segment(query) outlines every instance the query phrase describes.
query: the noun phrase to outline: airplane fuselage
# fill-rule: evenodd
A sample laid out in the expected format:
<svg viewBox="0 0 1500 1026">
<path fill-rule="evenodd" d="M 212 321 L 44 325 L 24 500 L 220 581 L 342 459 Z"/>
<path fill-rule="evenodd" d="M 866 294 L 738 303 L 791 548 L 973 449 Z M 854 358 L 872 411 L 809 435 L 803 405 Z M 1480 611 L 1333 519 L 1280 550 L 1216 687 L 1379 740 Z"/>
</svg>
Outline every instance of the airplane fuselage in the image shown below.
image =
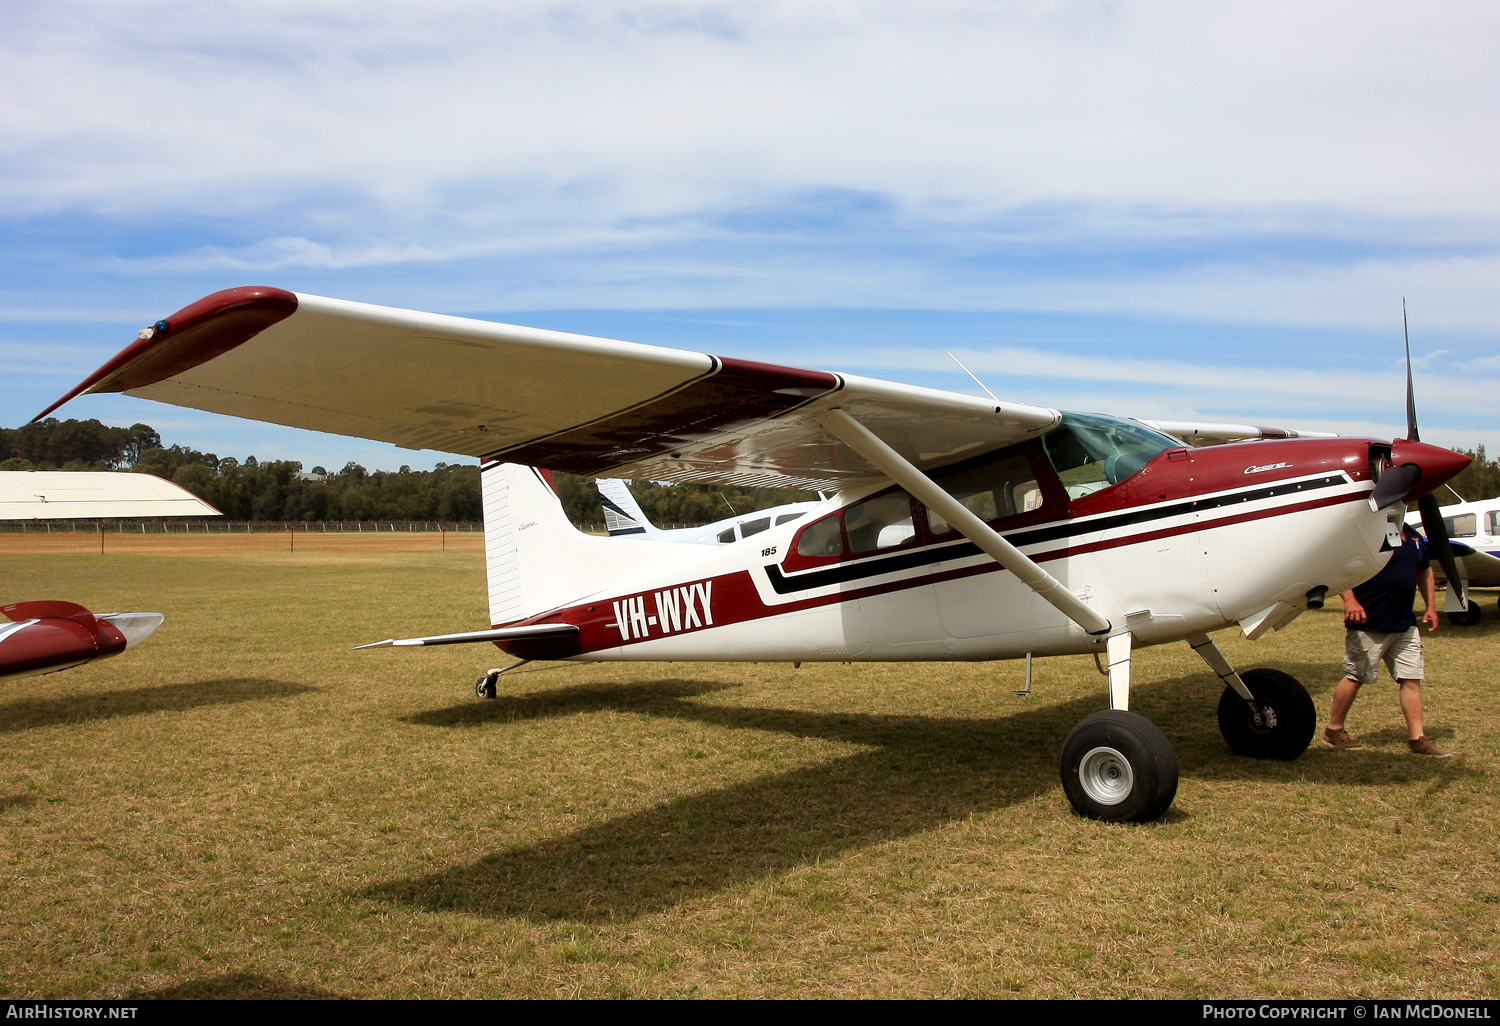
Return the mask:
<svg viewBox="0 0 1500 1026">
<path fill-rule="evenodd" d="M 709 547 L 664 544 L 648 569 L 603 593 L 589 595 L 523 623 L 573 622 L 581 631 L 559 651 L 556 642 L 503 644 L 516 655 L 595 660 L 985 660 L 1098 651 L 1103 641 L 1084 632 L 968 541 L 939 529 L 913 501 L 911 518 L 868 552 L 850 551 L 854 529 L 842 520 L 843 548 L 836 554 L 805 556 L 804 535 L 830 516 L 846 517 L 876 498 L 906 494 L 888 486 L 835 497 L 799 520 L 732 545 Z M 1306 607 L 1310 590 L 1322 587 L 1335 594 L 1369 578 L 1385 563 L 1388 517 L 1370 510 L 1373 452 L 1390 446 L 1363 439 L 1264 442 L 1162 452 L 1121 484 L 1076 496 L 1037 459 L 1037 507 L 994 523 L 1010 541 L 1141 645 L 1161 644 L 1229 626 L 1283 603 L 1291 616 Z"/>
</svg>

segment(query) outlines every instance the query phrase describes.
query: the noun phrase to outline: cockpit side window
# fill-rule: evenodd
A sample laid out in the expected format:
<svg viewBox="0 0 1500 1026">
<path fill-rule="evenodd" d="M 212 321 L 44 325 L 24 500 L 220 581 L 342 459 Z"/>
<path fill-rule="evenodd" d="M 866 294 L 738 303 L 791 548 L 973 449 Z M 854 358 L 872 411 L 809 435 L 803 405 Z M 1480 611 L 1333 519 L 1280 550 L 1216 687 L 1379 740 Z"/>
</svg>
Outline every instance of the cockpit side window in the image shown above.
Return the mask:
<svg viewBox="0 0 1500 1026">
<path fill-rule="evenodd" d="M 1038 509 L 1043 503 L 1042 491 L 1029 459 L 1024 453 L 1013 453 L 998 459 L 949 471 L 940 471 L 932 474 L 934 481 L 982 520 L 993 522 Z M 953 532 L 951 524 L 928 507 L 926 513 L 929 531 L 935 536 Z"/>
<path fill-rule="evenodd" d="M 1070 499 L 1077 499 L 1126 480 L 1162 451 L 1180 447 L 1180 442 L 1135 422 L 1101 415 L 1064 413 L 1060 424 L 1042 436 L 1043 448 L 1058 474 Z"/>
</svg>

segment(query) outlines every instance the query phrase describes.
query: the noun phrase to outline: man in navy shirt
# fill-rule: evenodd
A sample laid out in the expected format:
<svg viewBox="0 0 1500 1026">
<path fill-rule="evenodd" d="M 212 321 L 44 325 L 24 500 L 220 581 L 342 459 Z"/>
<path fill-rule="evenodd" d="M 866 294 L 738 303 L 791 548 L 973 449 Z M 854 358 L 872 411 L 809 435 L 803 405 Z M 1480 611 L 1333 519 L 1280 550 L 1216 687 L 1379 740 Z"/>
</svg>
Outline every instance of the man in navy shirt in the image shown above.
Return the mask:
<svg viewBox="0 0 1500 1026">
<path fill-rule="evenodd" d="M 1345 718 L 1361 686 L 1375 683 L 1382 660 L 1398 683 L 1400 705 L 1408 727 L 1410 749 L 1413 753 L 1443 758 L 1451 755 L 1428 740 L 1424 732 L 1421 684 L 1424 674 L 1422 642 L 1412 604 L 1419 587 L 1426 607 L 1422 619 L 1430 633 L 1438 627 L 1434 574 L 1428 559 L 1426 540 L 1409 526 L 1403 525 L 1402 543 L 1379 574 L 1343 595 L 1346 631 L 1345 678 L 1336 686 L 1325 740 L 1334 747 L 1346 749 L 1364 748 L 1345 730 Z"/>
</svg>

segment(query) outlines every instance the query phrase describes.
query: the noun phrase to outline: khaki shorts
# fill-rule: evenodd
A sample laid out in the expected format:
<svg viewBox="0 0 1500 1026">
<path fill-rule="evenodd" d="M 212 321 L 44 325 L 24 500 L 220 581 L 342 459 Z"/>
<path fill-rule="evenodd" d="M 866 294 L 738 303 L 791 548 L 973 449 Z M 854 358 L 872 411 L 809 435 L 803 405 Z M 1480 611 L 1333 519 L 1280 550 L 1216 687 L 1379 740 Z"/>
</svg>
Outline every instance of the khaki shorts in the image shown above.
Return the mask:
<svg viewBox="0 0 1500 1026">
<path fill-rule="evenodd" d="M 1421 680 L 1424 676 L 1422 643 L 1419 629 L 1414 626 L 1403 632 L 1374 632 L 1349 629 L 1346 633 L 1346 651 L 1343 670 L 1347 677 L 1366 685 L 1376 683 L 1380 664 L 1383 660 L 1393 678 L 1400 680 Z"/>
</svg>

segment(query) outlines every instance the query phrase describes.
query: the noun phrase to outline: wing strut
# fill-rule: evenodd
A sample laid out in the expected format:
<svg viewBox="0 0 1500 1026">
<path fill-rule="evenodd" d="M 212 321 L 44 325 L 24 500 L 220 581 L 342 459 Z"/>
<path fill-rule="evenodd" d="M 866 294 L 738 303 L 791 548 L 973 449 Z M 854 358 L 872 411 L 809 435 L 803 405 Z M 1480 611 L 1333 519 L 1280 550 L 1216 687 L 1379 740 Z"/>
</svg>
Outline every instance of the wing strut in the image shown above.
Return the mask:
<svg viewBox="0 0 1500 1026">
<path fill-rule="evenodd" d="M 824 426 L 888 477 L 939 514 L 951 525 L 1035 592 L 1091 635 L 1105 635 L 1112 629 L 1110 621 L 1091 608 L 1033 561 L 863 425 L 841 409 L 833 409 L 817 417 Z"/>
</svg>

